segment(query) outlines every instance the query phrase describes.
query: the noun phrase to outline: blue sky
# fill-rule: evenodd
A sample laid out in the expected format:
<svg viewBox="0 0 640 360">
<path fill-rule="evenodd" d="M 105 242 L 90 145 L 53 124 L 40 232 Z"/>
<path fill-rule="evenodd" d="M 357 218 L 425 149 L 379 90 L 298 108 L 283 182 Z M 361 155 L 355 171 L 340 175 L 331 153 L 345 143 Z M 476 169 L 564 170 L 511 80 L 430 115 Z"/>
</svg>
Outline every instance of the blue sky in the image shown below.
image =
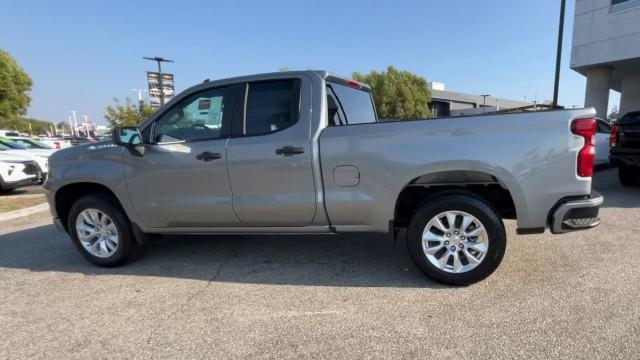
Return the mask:
<svg viewBox="0 0 640 360">
<path fill-rule="evenodd" d="M 445 82 L 448 90 L 478 94 L 487 93 L 504 98 L 548 100 L 552 98 L 559 0 L 515 1 L 511 0 L 385 1 L 304 1 L 300 0 L 262 1 L 52 1 L 3 0 L 0 6 L 0 48 L 10 53 L 32 77 L 34 84 L 28 116 L 55 121 L 66 120 L 70 110 L 76 110 L 103 124 L 104 109 L 114 98 L 137 97 L 131 88 L 146 88 L 145 71 L 154 69 L 154 64 L 142 60 L 141 56 L 162 56 L 176 61 L 163 69 L 175 74 L 177 92 L 208 78 L 213 79 L 244 74 L 275 71 L 282 67 L 294 69 L 325 69 L 348 75 L 355 71 L 383 70 L 388 65 L 414 72 L 432 81 Z M 560 104 L 583 106 L 585 79 L 569 69 L 574 1 L 569 0 L 568 5 L 560 95 Z"/>
</svg>

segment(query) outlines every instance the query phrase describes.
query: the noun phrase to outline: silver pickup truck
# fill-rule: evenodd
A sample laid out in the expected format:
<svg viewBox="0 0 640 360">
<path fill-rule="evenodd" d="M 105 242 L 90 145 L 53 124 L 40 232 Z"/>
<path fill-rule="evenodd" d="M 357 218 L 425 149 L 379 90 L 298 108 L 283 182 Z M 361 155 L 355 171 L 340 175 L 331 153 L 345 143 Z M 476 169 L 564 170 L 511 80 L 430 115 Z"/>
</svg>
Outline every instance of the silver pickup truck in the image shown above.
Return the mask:
<svg viewBox="0 0 640 360">
<path fill-rule="evenodd" d="M 412 259 L 425 274 L 440 282 L 459 285 L 474 283 L 488 276 L 497 268 L 505 252 L 506 236 L 503 219 L 517 219 L 518 234 L 543 233 L 547 227 L 554 234 L 596 226 L 602 197 L 591 190 L 595 130 L 594 109 L 585 109 L 403 121 L 379 121 L 368 86 L 324 71 L 272 73 L 205 82 L 186 90 L 137 128 L 115 128 L 113 141 L 79 146 L 58 151 L 50 159 L 50 173 L 45 186 L 55 222 L 88 260 L 99 266 L 116 266 L 134 260 L 146 240 L 156 234 L 329 234 L 355 232 L 388 233 L 393 239 L 406 241 Z"/>
</svg>

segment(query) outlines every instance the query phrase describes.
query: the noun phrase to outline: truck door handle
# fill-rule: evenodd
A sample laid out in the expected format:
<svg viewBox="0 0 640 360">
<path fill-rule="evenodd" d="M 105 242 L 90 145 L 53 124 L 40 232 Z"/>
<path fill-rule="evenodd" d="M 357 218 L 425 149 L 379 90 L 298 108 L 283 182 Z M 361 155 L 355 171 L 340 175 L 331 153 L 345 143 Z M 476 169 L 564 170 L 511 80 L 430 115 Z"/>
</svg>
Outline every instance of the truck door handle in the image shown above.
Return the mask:
<svg viewBox="0 0 640 360">
<path fill-rule="evenodd" d="M 302 147 L 288 146 L 284 146 L 284 147 L 276 149 L 275 152 L 278 155 L 289 156 L 297 154 L 303 154 L 304 152 L 304 148 Z"/>
<path fill-rule="evenodd" d="M 211 161 L 217 159 L 219 159 L 223 156 L 219 153 L 215 153 L 208 151 L 204 151 L 196 156 L 196 159 L 204 161 Z"/>
</svg>

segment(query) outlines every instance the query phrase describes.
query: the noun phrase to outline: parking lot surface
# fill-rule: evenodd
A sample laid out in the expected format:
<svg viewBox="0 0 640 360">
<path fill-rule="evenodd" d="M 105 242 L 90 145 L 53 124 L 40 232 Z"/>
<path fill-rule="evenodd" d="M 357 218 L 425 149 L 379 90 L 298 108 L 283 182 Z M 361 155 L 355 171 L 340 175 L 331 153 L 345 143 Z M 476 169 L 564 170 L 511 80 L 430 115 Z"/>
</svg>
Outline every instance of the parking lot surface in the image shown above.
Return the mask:
<svg viewBox="0 0 640 360">
<path fill-rule="evenodd" d="M 614 168 L 597 173 L 593 186 L 605 195 L 601 225 L 594 230 L 555 236 L 549 234 L 516 236 L 514 222 L 507 222 L 509 242 L 505 257 L 497 272 L 483 282 L 467 287 L 447 287 L 428 280 L 413 266 L 403 243 L 394 243 L 385 237 L 368 235 L 319 237 L 265 236 L 172 237 L 152 242 L 139 262 L 116 269 L 100 269 L 89 264 L 75 250 L 66 236 L 54 230 L 47 213 L 0 224 L 0 359 L 44 358 L 109 359 L 119 358 L 200 359 L 225 358 L 462 358 L 591 359 L 596 358 L 637 359 L 640 353 L 640 188 L 624 188 L 618 183 Z"/>
</svg>

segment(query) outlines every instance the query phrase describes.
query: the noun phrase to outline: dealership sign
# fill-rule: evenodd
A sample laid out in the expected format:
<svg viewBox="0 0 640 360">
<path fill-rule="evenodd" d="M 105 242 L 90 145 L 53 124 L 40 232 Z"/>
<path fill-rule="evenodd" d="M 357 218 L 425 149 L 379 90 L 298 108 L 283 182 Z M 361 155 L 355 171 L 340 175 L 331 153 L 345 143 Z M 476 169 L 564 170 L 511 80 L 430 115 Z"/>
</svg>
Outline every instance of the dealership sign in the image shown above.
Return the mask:
<svg viewBox="0 0 640 360">
<path fill-rule="evenodd" d="M 151 106 L 155 107 L 159 107 L 171 100 L 174 96 L 175 91 L 174 88 L 174 78 L 173 74 L 153 72 L 147 72 L 147 76 L 149 91 L 149 97 Z"/>
</svg>

